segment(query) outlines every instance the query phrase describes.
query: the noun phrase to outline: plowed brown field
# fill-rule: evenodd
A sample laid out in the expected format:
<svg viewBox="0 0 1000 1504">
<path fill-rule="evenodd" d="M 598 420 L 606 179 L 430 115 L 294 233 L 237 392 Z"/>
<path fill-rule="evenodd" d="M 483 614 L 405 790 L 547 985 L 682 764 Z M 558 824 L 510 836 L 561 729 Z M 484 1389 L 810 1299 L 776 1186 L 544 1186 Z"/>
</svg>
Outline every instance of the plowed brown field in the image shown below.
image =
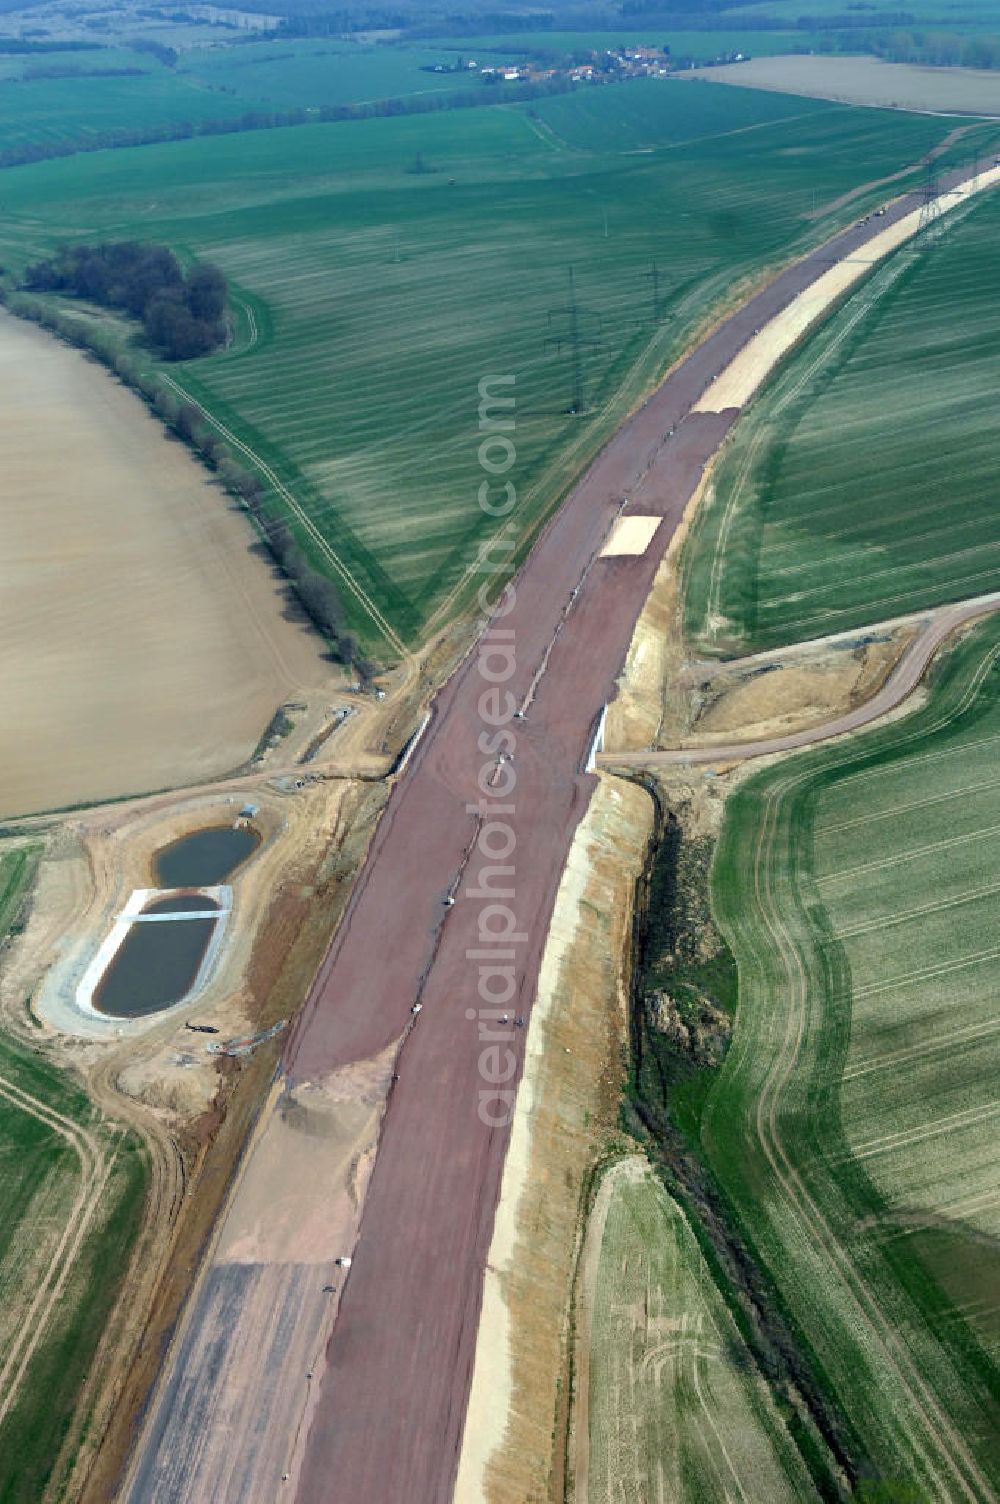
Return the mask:
<svg viewBox="0 0 1000 1504">
<path fill-rule="evenodd" d="M 247 759 L 279 703 L 307 698 L 333 677 L 319 638 L 287 617 L 283 588 L 253 549 L 254 539 L 245 520 L 180 444 L 171 441 L 138 400 L 79 352 L 5 313 L 0 318 L 0 521 L 4 542 L 0 566 L 0 818 L 187 783 L 222 772 Z"/>
</svg>

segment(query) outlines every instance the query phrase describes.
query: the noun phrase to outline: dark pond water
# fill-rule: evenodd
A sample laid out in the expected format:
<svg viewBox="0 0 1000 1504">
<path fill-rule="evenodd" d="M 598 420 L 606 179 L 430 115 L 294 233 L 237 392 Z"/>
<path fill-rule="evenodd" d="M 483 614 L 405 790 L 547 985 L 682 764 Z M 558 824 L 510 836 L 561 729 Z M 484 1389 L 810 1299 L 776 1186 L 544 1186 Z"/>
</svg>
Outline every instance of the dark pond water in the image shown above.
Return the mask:
<svg viewBox="0 0 1000 1504">
<path fill-rule="evenodd" d="M 217 922 L 212 918 L 132 923 L 125 939 L 93 996 L 94 1007 L 109 1016 L 124 1018 L 140 1017 L 162 1010 L 181 1000 L 191 988 Z M 193 832 L 159 851 L 154 858 L 154 879 L 157 887 L 175 889 L 215 886 L 225 881 L 256 849 L 262 837 L 252 828 L 220 825 Z M 192 914 L 217 909 L 216 902 L 202 895 L 186 893 L 156 899 L 143 911 L 147 914 Z"/>
<path fill-rule="evenodd" d="M 261 838 L 258 832 L 245 826 L 237 829 L 228 825 L 205 828 L 184 837 L 159 851 L 154 860 L 155 885 L 164 888 L 172 888 L 213 886 L 222 883 L 260 844 Z"/>
<path fill-rule="evenodd" d="M 197 913 L 219 909 L 216 901 L 201 894 L 182 894 L 163 898 L 147 905 L 142 913 L 149 914 L 172 913 Z"/>
<path fill-rule="evenodd" d="M 94 996 L 94 1007 L 112 1017 L 129 1018 L 142 1017 L 178 1002 L 191 987 L 217 921 L 213 919 L 193 919 L 176 922 L 133 923 Z"/>
</svg>

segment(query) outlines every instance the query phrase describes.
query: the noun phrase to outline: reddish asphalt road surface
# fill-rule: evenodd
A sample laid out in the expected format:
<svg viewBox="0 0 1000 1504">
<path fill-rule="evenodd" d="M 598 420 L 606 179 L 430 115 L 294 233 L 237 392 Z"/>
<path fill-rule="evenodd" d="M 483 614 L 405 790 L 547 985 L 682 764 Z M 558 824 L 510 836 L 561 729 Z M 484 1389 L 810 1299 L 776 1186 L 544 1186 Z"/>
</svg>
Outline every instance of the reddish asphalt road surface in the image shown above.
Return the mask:
<svg viewBox="0 0 1000 1504">
<path fill-rule="evenodd" d="M 594 778 L 582 771 L 602 708 L 609 699 L 658 565 L 700 477 L 738 413 L 691 414 L 692 405 L 751 336 L 814 279 L 920 202 L 912 196 L 866 227 L 855 226 L 782 275 L 718 328 L 670 376 L 606 447 L 539 539 L 516 580 L 516 605 L 493 628 L 512 634 L 513 670 L 501 687 L 520 705 L 535 685 L 525 720 L 512 719 L 513 757 L 495 775 L 512 789 L 501 799 L 489 785 L 497 757 L 480 749 L 487 682 L 476 649 L 435 698 L 431 720 L 387 806 L 354 893 L 286 1049 L 283 1068 L 290 1089 L 377 1054 L 405 1034 L 378 1152 L 297 1478 L 287 1484 L 302 1504 L 445 1504 L 452 1496 L 472 1369 L 483 1279 L 509 1130 L 482 1121 L 483 1080 L 478 1020 L 480 968 L 497 947 L 479 933 L 506 922 L 483 888 L 516 916 L 510 997 L 501 1006 L 512 1016 L 529 1017 L 553 902 L 573 834 L 593 791 Z M 639 556 L 596 558 L 626 497 L 625 511 L 663 518 L 648 549 Z M 141 1481 L 156 1479 L 167 1432 L 153 1428 L 140 1449 L 136 1498 L 177 1498 L 207 1504 L 179 1478 L 163 1493 Z M 520 1077 L 525 1030 L 509 1028 L 515 1076 Z M 274 1498 L 273 1488 L 245 1486 L 233 1498 Z M 475 807 L 485 791 L 488 810 L 484 827 Z M 514 869 L 506 875 L 482 871 L 498 863 Z"/>
<path fill-rule="evenodd" d="M 301 1502 L 442 1504 L 451 1497 L 471 1376 L 483 1277 L 508 1134 L 481 1123 L 478 1026 L 465 1015 L 478 1007 L 477 932 L 485 901 L 473 898 L 485 859 L 474 846 L 451 908 L 443 904 L 476 837 L 477 778 L 488 759 L 476 747 L 483 725 L 478 702 L 486 684 L 475 652 L 436 698 L 433 719 L 384 816 L 374 850 L 288 1049 L 285 1066 L 293 1083 L 374 1054 L 402 1032 L 417 992 L 424 1006 L 398 1063 L 400 1079 L 390 1105 L 299 1483 Z M 572 836 L 593 790 L 593 778 L 581 772 L 600 712 L 612 694 L 653 575 L 708 462 L 738 414 L 690 415 L 690 408 L 753 333 L 837 260 L 916 206 L 916 197 L 900 201 L 885 218 L 852 228 L 774 281 L 690 354 L 615 437 L 576 487 L 519 572 L 516 607 L 498 625 L 514 633 L 516 671 L 506 685 L 520 704 L 556 632 L 562 625 L 524 722 L 514 721 L 516 783 L 505 820 L 516 834 L 510 905 L 527 940 L 516 946 L 516 994 L 505 1006 L 512 1015 L 529 1015 L 549 919 Z M 626 513 L 659 514 L 665 519 L 644 555 L 594 561 L 574 603 L 570 598 L 627 496 Z M 520 1069 L 524 1032 L 513 1041 Z"/>
</svg>

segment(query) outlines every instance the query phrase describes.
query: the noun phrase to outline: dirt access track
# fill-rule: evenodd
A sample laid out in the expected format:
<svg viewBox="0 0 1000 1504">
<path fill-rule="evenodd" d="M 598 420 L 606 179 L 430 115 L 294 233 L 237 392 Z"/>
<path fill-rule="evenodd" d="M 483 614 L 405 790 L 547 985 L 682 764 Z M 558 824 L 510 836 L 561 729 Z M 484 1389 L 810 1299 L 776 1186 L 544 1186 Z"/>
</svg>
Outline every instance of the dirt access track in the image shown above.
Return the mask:
<svg viewBox="0 0 1000 1504">
<path fill-rule="evenodd" d="M 596 764 L 609 768 L 656 768 L 682 765 L 722 764 L 785 752 L 860 730 L 898 707 L 920 683 L 930 662 L 946 640 L 962 628 L 1000 609 L 1000 593 L 941 607 L 929 612 L 876 693 L 850 710 L 821 724 L 751 741 L 715 743 L 676 748 L 597 754 Z"/>
<path fill-rule="evenodd" d="M 281 702 L 314 700 L 338 680 L 319 637 L 287 617 L 283 588 L 252 548 L 254 538 L 245 519 L 181 444 L 170 440 L 140 401 L 85 355 L 26 322 L 0 311 L 0 510 L 4 544 L 0 562 L 0 769 L 0 818 L 192 783 L 227 771 L 246 761 Z"/>
<path fill-rule="evenodd" d="M 481 1112 L 491 1078 L 513 1091 L 522 1071 L 526 1032 L 513 1021 L 530 1015 L 553 904 L 571 841 L 598 781 L 584 769 L 659 564 L 712 457 L 740 410 L 704 411 L 704 394 L 756 335 L 831 267 L 920 209 L 914 195 L 892 206 L 886 217 L 853 227 L 783 273 L 722 324 L 678 366 L 606 447 L 548 526 L 515 580 L 516 593 L 433 702 L 431 720 L 391 795 L 341 923 L 285 1050 L 281 1073 L 152 1398 L 122 1496 L 132 1504 L 290 1500 L 344 1504 L 442 1504 L 454 1495 L 487 1260 L 510 1129 L 493 1103 Z M 357 1153 L 349 1180 L 335 1183 L 318 1151 L 338 1115 L 355 1126 Z M 660 519 L 643 553 L 601 553 L 621 515 Z M 509 966 L 508 994 L 483 1002 L 483 956 Z M 499 763 L 487 716 L 510 717 L 517 706 L 524 716 L 506 720 L 513 760 Z M 297 1171 L 276 1182 L 274 1144 Z M 514 934 L 497 945 L 509 909 Z M 853 258 L 861 276 L 874 254 Z"/>
</svg>

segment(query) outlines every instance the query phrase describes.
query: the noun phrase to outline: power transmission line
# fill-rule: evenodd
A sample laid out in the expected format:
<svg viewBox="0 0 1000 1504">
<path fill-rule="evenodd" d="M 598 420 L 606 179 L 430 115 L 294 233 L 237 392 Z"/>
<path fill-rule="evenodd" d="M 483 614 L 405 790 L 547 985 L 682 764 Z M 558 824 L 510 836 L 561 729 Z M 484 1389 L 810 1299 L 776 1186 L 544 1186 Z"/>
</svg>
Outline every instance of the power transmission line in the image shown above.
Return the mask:
<svg viewBox="0 0 1000 1504">
<path fill-rule="evenodd" d="M 571 376 L 571 399 L 567 411 L 576 416 L 585 412 L 584 350 L 597 347 L 601 344 L 600 333 L 597 337 L 587 336 L 582 332 L 581 323 L 594 317 L 579 304 L 576 293 L 574 268 L 570 265 L 568 269 L 569 299 L 565 306 L 550 310 L 548 316 L 550 330 L 554 320 L 565 320 L 565 327 L 561 333 L 550 334 L 545 345 L 560 354 L 565 346 L 569 351 Z"/>
<path fill-rule="evenodd" d="M 652 312 L 652 320 L 654 324 L 660 322 L 660 285 L 663 274 L 659 270 L 657 262 L 654 260 L 649 271 L 643 274 L 644 278 L 651 282 Z"/>
<path fill-rule="evenodd" d="M 928 163 L 922 191 L 922 200 L 917 235 L 936 240 L 940 228 L 939 223 L 941 212 L 939 180 L 931 165 Z"/>
</svg>

